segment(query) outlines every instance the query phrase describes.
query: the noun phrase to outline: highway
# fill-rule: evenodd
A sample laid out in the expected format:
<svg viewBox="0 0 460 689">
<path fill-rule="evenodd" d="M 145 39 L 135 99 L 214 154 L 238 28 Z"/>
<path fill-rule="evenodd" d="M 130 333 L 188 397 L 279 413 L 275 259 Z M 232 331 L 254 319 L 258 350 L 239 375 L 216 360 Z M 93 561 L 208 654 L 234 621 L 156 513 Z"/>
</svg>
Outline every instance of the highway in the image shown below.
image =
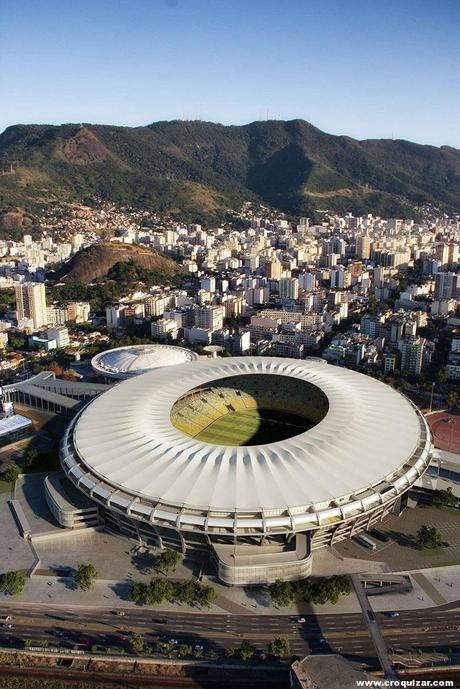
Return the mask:
<svg viewBox="0 0 460 689">
<path fill-rule="evenodd" d="M 295 617 L 284 615 L 219 615 L 189 612 L 185 613 L 164 613 L 149 609 L 126 608 L 122 617 L 109 610 L 90 608 L 67 608 L 13 603 L 1 606 L 0 613 L 12 615 L 12 628 L 0 627 L 0 639 L 3 646 L 23 647 L 25 638 L 34 643 L 47 639 L 50 646 L 71 648 L 75 645 L 88 649 L 94 644 L 114 648 L 129 648 L 129 633 L 140 632 L 148 643 L 156 638 L 203 646 L 205 658 L 211 651 L 221 655 L 226 647 L 237 648 L 244 638 L 261 651 L 265 651 L 267 643 L 276 636 L 289 638 L 292 653 L 301 656 L 310 653 L 338 652 L 349 658 L 375 668 L 378 663 L 367 625 L 361 614 L 305 615 L 305 623 L 299 623 Z M 430 652 L 456 648 L 460 652 L 460 609 L 428 609 L 401 612 L 393 618 L 386 613 L 375 613 L 376 622 L 381 630 L 388 649 L 403 653 L 420 649 Z"/>
</svg>

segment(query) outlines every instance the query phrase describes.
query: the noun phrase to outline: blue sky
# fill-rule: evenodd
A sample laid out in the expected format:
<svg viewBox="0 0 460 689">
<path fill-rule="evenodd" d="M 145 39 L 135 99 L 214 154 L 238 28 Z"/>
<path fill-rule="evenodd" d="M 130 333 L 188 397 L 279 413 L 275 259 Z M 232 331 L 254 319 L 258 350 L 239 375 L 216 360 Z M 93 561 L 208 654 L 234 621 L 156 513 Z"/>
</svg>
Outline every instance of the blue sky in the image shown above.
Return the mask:
<svg viewBox="0 0 460 689">
<path fill-rule="evenodd" d="M 83 122 L 140 125 L 163 119 L 200 119 L 237 124 L 268 118 L 303 118 L 329 132 L 363 138 L 404 138 L 423 143 L 460 145 L 460 0 L 0 0 L 0 131 L 12 123 L 44 123 Z"/>
</svg>

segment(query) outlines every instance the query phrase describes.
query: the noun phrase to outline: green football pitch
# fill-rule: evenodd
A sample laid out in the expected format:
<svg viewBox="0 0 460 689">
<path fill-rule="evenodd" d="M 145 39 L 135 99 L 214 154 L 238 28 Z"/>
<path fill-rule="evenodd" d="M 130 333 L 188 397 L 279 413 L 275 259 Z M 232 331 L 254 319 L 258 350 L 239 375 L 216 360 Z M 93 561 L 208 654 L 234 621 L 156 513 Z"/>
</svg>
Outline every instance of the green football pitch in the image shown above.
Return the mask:
<svg viewBox="0 0 460 689">
<path fill-rule="evenodd" d="M 264 444 L 279 441 L 299 434 L 310 428 L 312 424 L 300 416 L 286 412 L 258 409 L 248 409 L 246 410 L 232 412 L 219 418 L 195 436 L 197 440 L 211 444 L 235 446 Z"/>
</svg>

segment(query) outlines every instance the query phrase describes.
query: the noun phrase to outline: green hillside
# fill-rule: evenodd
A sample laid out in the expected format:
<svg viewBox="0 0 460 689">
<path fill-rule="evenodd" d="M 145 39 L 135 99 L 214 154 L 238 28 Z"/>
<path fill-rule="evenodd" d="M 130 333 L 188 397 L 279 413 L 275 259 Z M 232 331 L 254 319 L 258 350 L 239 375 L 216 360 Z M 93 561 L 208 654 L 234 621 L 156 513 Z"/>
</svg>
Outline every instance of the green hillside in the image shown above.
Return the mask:
<svg viewBox="0 0 460 689">
<path fill-rule="evenodd" d="M 225 208 L 235 207 L 245 200 L 259 200 L 291 213 L 309 213 L 314 209 L 349 210 L 359 213 L 371 211 L 387 215 L 408 215 L 416 205 L 431 203 L 450 212 L 460 210 L 460 151 L 446 146 L 439 148 L 398 140 L 359 140 L 325 133 L 302 120 L 256 122 L 242 126 L 227 126 L 198 121 L 160 122 L 137 128 L 94 125 L 19 125 L 10 127 L 0 135 L 0 158 L 8 164 L 18 160 L 18 168 L 0 177 L 0 208 L 20 208 L 32 212 L 56 200 L 89 201 L 96 196 L 121 204 L 139 205 L 154 210 L 172 213 L 186 219 L 199 221 L 218 217 Z"/>
</svg>

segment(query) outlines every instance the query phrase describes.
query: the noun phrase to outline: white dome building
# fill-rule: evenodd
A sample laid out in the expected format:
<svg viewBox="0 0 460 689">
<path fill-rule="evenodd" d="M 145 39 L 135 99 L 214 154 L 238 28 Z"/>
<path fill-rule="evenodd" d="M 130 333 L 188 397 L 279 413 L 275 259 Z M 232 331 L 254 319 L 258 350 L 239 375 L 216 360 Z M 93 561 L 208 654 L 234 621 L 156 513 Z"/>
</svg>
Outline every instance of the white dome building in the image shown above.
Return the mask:
<svg viewBox="0 0 460 689">
<path fill-rule="evenodd" d="M 112 380 L 124 380 L 158 368 L 186 363 L 198 359 L 198 354 L 184 348 L 170 345 L 152 344 L 142 344 L 115 348 L 101 353 L 92 358 L 91 365 L 96 374 Z"/>
</svg>

